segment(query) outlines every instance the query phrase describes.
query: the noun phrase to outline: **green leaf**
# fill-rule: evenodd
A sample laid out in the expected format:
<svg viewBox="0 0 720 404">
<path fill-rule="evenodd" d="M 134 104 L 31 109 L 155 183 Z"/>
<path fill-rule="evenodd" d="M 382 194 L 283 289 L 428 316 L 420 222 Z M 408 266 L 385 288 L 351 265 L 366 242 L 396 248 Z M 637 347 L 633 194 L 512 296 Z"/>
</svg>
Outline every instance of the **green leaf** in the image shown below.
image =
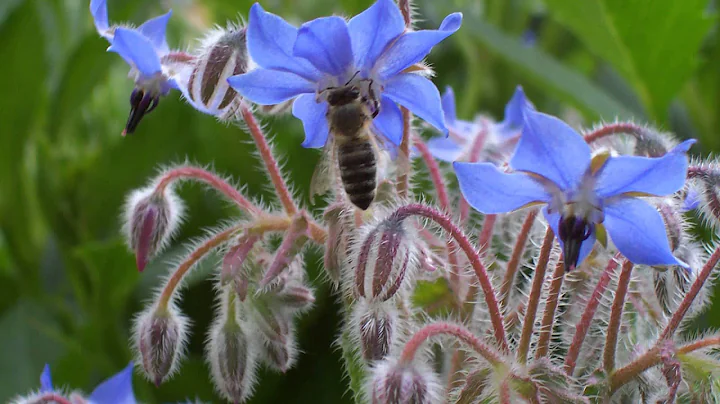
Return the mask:
<svg viewBox="0 0 720 404">
<path fill-rule="evenodd" d="M 412 297 L 412 302 L 414 306 L 420 308 L 428 314 L 432 316 L 449 314 L 452 308 L 455 299 L 452 290 L 450 289 L 448 281 L 444 278 L 440 278 L 434 281 L 427 281 L 421 280 L 417 281 Z"/>
<path fill-rule="evenodd" d="M 366 376 L 366 369 L 348 332 L 349 331 L 344 331 L 341 336 L 340 345 L 342 350 L 342 354 L 345 365 L 345 370 L 350 380 L 349 385 L 356 403 L 362 403 L 364 395 L 363 392 L 363 388 Z"/>
<path fill-rule="evenodd" d="M 37 304 L 27 301 L 22 301 L 6 312 L 0 320 L 0 347 L 2 347 L 2 359 L 0 365 L 0 402 L 6 402 L 12 397 L 18 394 L 24 394 L 39 387 L 39 377 L 45 363 L 51 363 L 62 354 L 63 346 L 56 336 L 59 330 L 45 308 Z"/>
<path fill-rule="evenodd" d="M 560 97 L 566 99 L 591 117 L 611 120 L 615 118 L 627 119 L 636 114 L 581 74 L 567 67 L 540 49 L 526 46 L 518 39 L 508 36 L 492 25 L 482 21 L 473 21 L 472 25 L 467 23 L 458 34 L 470 35 L 489 49 L 521 71 L 538 86 L 554 93 Z"/>
<path fill-rule="evenodd" d="M 697 55 L 701 44 L 713 23 L 705 11 L 707 6 L 707 0 L 687 0 L 683 1 L 669 0 L 586 0 L 582 1 L 546 0 L 552 15 L 581 39 L 590 50 L 613 65 L 633 86 L 649 112 L 657 118 L 666 118 L 669 104 L 697 66 Z"/>
</svg>

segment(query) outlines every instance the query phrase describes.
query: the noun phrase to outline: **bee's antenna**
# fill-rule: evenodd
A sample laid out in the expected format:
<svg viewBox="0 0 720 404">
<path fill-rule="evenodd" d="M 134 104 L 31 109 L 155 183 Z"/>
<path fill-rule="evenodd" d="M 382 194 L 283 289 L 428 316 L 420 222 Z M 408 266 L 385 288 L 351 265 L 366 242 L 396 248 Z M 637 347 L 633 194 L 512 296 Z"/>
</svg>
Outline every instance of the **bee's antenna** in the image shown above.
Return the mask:
<svg viewBox="0 0 720 404">
<path fill-rule="evenodd" d="M 357 76 L 360 72 L 359 69 L 358 71 L 356 71 L 354 75 L 345 83 L 346 86 L 350 84 Z"/>
</svg>

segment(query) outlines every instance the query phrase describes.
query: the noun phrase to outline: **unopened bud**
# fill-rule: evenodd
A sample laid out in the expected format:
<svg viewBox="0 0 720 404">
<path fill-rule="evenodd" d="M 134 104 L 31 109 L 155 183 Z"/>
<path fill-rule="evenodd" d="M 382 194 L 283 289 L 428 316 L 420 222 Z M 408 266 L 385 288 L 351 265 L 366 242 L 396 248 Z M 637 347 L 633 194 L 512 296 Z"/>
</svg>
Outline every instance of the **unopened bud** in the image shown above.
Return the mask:
<svg viewBox="0 0 720 404">
<path fill-rule="evenodd" d="M 255 379 L 257 361 L 250 346 L 251 341 L 247 337 L 240 324 L 233 318 L 225 318 L 224 321 L 218 321 L 211 327 L 207 353 L 212 373 L 214 384 L 227 400 L 236 403 L 244 402 L 251 394 Z"/>
<path fill-rule="evenodd" d="M 214 31 L 204 42 L 203 50 L 197 59 L 197 63 L 190 76 L 188 84 L 188 99 L 195 107 L 203 112 L 216 116 L 221 119 L 230 119 L 237 113 L 241 100 L 239 94 L 228 84 L 227 80 L 230 76 L 247 73 L 249 65 L 249 57 L 246 45 L 246 29 L 242 27 L 231 27 L 227 29 Z"/>
<path fill-rule="evenodd" d="M 373 303 L 367 304 L 363 299 L 354 306 L 356 321 L 352 322 L 356 325 L 359 337 L 362 355 L 365 360 L 369 362 L 380 360 L 386 357 L 398 332 L 397 327 L 399 320 L 399 316 L 394 306 L 390 302 Z"/>
<path fill-rule="evenodd" d="M 262 288 L 266 286 L 280 275 L 283 270 L 289 267 L 308 239 L 308 229 L 309 223 L 306 215 L 300 214 L 294 218 L 289 228 L 286 232 L 283 240 L 278 248 L 272 261 L 265 274 L 260 282 L 259 287 Z"/>
<path fill-rule="evenodd" d="M 264 340 L 264 362 L 269 366 L 279 371 L 284 373 L 291 368 L 294 364 L 297 353 L 296 341 L 295 340 L 294 329 L 290 327 L 288 334 L 284 335 L 283 338 Z"/>
<path fill-rule="evenodd" d="M 324 267 L 331 281 L 337 286 L 340 282 L 342 271 L 347 255 L 352 222 L 344 215 L 345 205 L 341 203 L 333 203 L 325 211 L 324 216 L 328 229 L 328 235 L 325 248 L 324 261 Z"/>
<path fill-rule="evenodd" d="M 125 207 L 126 217 L 124 229 L 130 248 L 135 252 L 137 268 L 142 272 L 150 259 L 160 252 L 167 243 L 178 226 L 182 215 L 183 207 L 180 201 L 170 189 L 164 189 L 160 192 L 155 192 L 154 188 L 150 187 L 134 191 L 129 197 Z"/>
<path fill-rule="evenodd" d="M 399 363 L 393 359 L 388 359 L 377 364 L 373 370 L 370 387 L 370 396 L 373 404 L 429 404 L 439 402 L 439 396 L 440 386 L 435 375 L 430 369 L 410 363 Z"/>
<path fill-rule="evenodd" d="M 355 278 L 356 293 L 360 296 L 372 300 L 384 301 L 393 297 L 401 287 L 406 276 L 417 264 L 415 247 L 412 243 L 414 235 L 409 234 L 409 227 L 400 219 L 388 219 L 383 221 L 368 233 L 359 245 L 358 255 L 356 261 Z"/>
<path fill-rule="evenodd" d="M 263 306 L 257 303 L 254 307 L 254 322 L 257 328 L 263 348 L 263 359 L 266 364 L 282 372 L 287 371 L 293 364 L 295 359 L 296 353 L 294 330 L 292 323 L 292 319 L 288 316 Z"/>
<path fill-rule="evenodd" d="M 313 290 L 307 287 L 300 285 L 286 285 L 281 292 L 277 294 L 278 302 L 287 308 L 300 311 L 309 309 L 315 301 Z"/>
<path fill-rule="evenodd" d="M 259 240 L 258 235 L 242 235 L 232 247 L 230 247 L 223 258 L 220 280 L 223 285 L 233 283 L 233 286 L 241 301 L 245 300 L 249 281 L 247 275 L 243 271 L 243 265 L 254 246 Z"/>
<path fill-rule="evenodd" d="M 140 359 L 148 379 L 158 386 L 178 369 L 178 365 L 186 341 L 187 331 L 187 319 L 176 312 L 174 308 L 168 309 L 153 309 L 137 318 L 135 326 L 135 346 L 141 357 Z"/>
</svg>

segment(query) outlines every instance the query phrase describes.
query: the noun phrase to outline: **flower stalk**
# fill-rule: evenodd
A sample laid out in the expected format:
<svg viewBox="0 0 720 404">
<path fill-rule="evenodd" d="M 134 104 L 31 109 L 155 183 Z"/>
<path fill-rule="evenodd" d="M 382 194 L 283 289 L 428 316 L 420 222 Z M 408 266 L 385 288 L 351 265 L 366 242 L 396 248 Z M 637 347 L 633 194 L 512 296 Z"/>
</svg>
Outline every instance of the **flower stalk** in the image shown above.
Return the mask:
<svg viewBox="0 0 720 404">
<path fill-rule="evenodd" d="M 558 304 L 565 274 L 565 266 L 561 259 L 555 267 L 549 288 L 547 300 L 539 334 L 537 350 L 536 349 L 535 358 L 538 359 L 548 355 L 549 345 L 555 322 L 555 314 Z"/>
<path fill-rule="evenodd" d="M 630 261 L 626 261 L 622 267 L 614 300 L 613 301 L 604 350 L 603 359 L 604 369 L 607 374 L 611 373 L 615 367 L 615 359 L 618 339 L 625 301 L 625 297 L 630 283 L 633 265 Z"/>
<path fill-rule="evenodd" d="M 400 363 L 410 363 L 414 358 L 417 352 L 425 341 L 437 335 L 445 334 L 453 336 L 467 345 L 494 366 L 499 366 L 502 362 L 502 356 L 491 347 L 483 342 L 465 327 L 450 323 L 444 322 L 437 322 L 425 326 L 414 334 L 412 338 L 407 342 L 400 356 Z"/>
</svg>

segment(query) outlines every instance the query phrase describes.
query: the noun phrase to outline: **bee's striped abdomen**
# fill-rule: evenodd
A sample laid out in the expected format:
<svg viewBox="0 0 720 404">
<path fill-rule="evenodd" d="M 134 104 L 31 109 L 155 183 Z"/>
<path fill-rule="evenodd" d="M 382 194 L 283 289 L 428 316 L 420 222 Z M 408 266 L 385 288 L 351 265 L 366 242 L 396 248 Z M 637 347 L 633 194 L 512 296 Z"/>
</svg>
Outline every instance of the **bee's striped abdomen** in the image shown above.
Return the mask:
<svg viewBox="0 0 720 404">
<path fill-rule="evenodd" d="M 360 209 L 365 210 L 370 206 L 374 199 L 376 188 L 376 173 L 377 169 L 375 153 L 372 144 L 368 141 L 362 141 L 354 140 L 338 146 L 337 150 L 338 154 L 338 161 L 340 174 L 343 185 L 350 201 Z"/>
</svg>

